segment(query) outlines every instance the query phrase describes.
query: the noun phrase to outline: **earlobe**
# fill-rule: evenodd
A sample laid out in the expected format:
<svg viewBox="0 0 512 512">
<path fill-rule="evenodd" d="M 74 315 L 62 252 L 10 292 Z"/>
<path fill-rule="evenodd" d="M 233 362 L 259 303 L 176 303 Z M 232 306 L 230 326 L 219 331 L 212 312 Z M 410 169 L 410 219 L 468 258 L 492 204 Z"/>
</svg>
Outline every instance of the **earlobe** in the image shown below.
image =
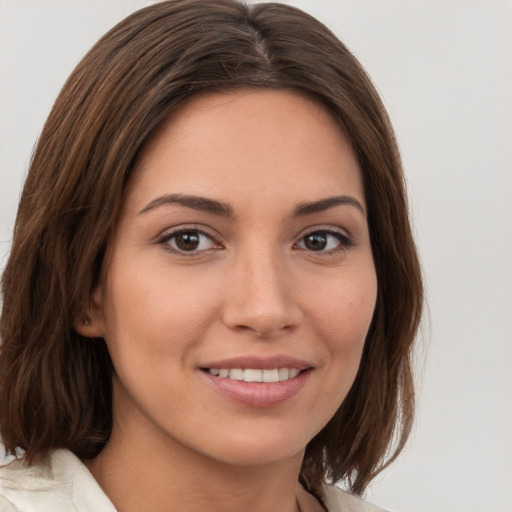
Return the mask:
<svg viewBox="0 0 512 512">
<path fill-rule="evenodd" d="M 94 289 L 90 299 L 89 305 L 86 310 L 77 315 L 74 325 L 74 328 L 77 333 L 85 337 L 104 337 L 105 333 L 105 329 L 103 307 L 101 287 L 99 286 Z"/>
</svg>

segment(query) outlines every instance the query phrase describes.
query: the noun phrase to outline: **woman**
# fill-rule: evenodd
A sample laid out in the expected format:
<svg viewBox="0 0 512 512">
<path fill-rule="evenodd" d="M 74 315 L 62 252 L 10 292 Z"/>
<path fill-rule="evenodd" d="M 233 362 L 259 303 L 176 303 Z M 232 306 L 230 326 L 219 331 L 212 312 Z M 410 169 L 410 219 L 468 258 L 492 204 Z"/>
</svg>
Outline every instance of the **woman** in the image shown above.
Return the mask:
<svg viewBox="0 0 512 512">
<path fill-rule="evenodd" d="M 410 356 L 422 304 L 421 275 L 409 224 L 401 165 L 389 120 L 373 86 L 355 58 L 321 23 L 295 8 L 276 4 L 248 6 L 232 1 L 182 1 L 159 2 L 128 17 L 96 43 L 68 79 L 42 131 L 21 199 L 10 257 L 4 272 L 0 370 L 1 432 L 7 451 L 23 450 L 23 457 L 0 470 L 1 510 L 157 511 L 234 510 L 257 511 L 378 510 L 358 498 L 374 476 L 400 453 L 409 432 L 414 412 Z M 347 493 L 326 483 L 345 483 Z"/>
</svg>

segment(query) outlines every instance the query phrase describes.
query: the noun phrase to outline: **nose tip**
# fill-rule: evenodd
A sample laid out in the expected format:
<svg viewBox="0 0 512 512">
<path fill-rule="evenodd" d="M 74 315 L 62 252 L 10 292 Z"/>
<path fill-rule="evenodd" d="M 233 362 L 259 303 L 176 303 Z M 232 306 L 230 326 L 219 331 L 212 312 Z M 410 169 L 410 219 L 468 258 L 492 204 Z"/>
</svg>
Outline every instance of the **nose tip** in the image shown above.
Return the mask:
<svg viewBox="0 0 512 512">
<path fill-rule="evenodd" d="M 268 264 L 257 268 L 241 269 L 231 275 L 223 311 L 223 322 L 231 329 L 252 334 L 258 338 L 264 339 L 277 335 L 278 333 L 291 331 L 299 324 L 302 314 L 294 293 L 290 286 L 291 280 L 286 276 L 286 272 L 279 271 Z"/>
</svg>

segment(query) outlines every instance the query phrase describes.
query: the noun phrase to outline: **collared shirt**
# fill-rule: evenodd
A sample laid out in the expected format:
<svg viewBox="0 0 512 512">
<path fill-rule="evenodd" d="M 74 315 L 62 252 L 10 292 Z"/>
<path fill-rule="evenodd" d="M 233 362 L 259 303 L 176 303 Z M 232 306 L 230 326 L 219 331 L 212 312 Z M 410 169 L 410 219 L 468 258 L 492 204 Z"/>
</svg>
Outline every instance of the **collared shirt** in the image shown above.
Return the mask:
<svg viewBox="0 0 512 512">
<path fill-rule="evenodd" d="M 116 512 L 116 509 L 86 467 L 71 451 L 60 449 L 51 452 L 46 464 L 28 466 L 20 459 L 0 468 L 0 512 Z M 333 486 L 325 486 L 322 498 L 328 512 L 384 512 L 383 510 L 368 503 Z M 324 512 L 325 508 L 310 494 L 299 485 L 297 492 L 297 500 L 302 512 Z"/>
</svg>

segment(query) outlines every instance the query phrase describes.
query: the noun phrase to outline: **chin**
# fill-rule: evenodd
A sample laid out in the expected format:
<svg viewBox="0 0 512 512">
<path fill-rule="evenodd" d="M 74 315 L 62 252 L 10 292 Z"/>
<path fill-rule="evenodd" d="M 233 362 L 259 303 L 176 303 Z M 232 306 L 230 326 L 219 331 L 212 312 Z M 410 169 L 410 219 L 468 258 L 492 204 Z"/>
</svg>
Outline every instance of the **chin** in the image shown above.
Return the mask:
<svg viewBox="0 0 512 512">
<path fill-rule="evenodd" d="M 227 451 L 215 458 L 216 460 L 230 466 L 244 468 L 273 465 L 288 461 L 297 460 L 299 467 L 304 455 L 305 446 L 297 450 L 282 450 L 277 451 L 269 447 L 263 447 L 259 446 L 249 447 L 245 446 L 238 449 Z"/>
<path fill-rule="evenodd" d="M 263 426 L 256 432 L 248 430 L 235 432 L 226 439 L 225 435 L 211 443 L 208 449 L 202 453 L 209 453 L 212 458 L 229 465 L 240 467 L 250 467 L 268 465 L 295 459 L 302 461 L 305 449 L 310 437 L 300 433 L 289 432 L 292 429 L 282 429 L 277 431 Z"/>
</svg>

